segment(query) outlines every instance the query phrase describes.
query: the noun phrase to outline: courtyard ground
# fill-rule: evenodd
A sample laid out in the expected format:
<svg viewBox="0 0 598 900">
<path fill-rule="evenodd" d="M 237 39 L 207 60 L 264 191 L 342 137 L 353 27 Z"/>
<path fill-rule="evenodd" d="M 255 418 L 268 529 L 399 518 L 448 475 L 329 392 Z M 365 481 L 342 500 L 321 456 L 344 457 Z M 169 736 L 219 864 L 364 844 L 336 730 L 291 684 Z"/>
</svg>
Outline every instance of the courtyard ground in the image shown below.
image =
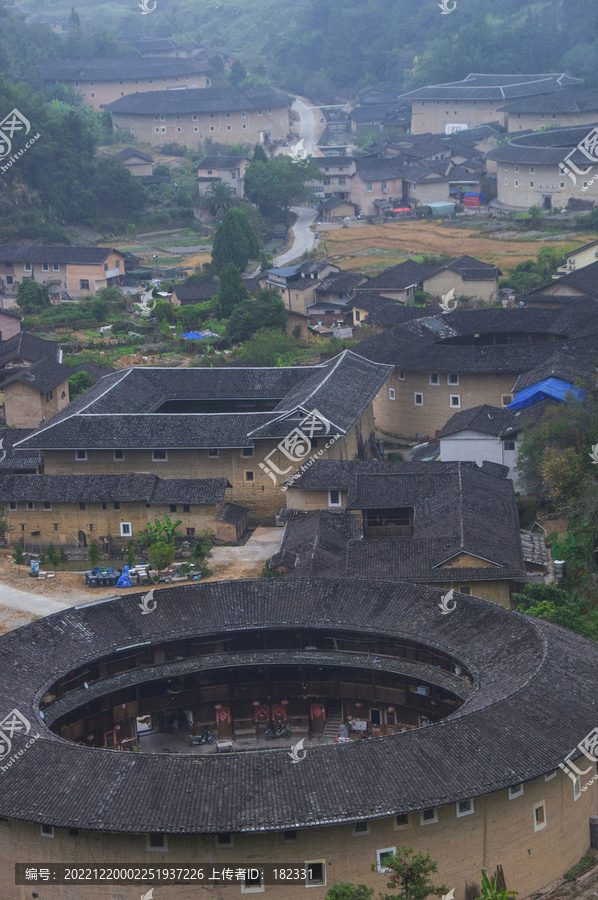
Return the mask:
<svg viewBox="0 0 598 900">
<path fill-rule="evenodd" d="M 109 587 L 92 589 L 86 586 L 84 575 L 80 572 L 65 572 L 58 569 L 54 578 L 41 580 L 29 576 L 29 568 L 22 565 L 19 573 L 17 567 L 9 558 L 11 550 L 1 550 L 0 555 L 0 633 L 4 633 L 39 618 L 72 606 L 129 593 L 135 593 L 144 589 L 137 586 L 126 588 Z M 207 567 L 215 573 L 202 581 L 234 580 L 259 577 L 268 559 L 279 549 L 284 528 L 258 527 L 244 545 L 213 547 L 207 561 Z M 176 587 L 190 582 L 169 583 L 168 587 Z M 45 570 L 51 572 L 51 568 L 45 565 Z M 158 585 L 157 591 L 166 586 Z"/>
</svg>

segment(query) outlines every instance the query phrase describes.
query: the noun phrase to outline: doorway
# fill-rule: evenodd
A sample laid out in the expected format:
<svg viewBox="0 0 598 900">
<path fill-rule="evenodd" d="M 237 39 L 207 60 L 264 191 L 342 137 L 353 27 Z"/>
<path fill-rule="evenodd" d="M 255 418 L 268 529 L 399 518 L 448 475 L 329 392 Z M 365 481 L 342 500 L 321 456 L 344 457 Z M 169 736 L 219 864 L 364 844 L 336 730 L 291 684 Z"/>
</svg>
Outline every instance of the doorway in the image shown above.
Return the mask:
<svg viewBox="0 0 598 900">
<path fill-rule="evenodd" d="M 541 206 L 544 211 L 548 211 L 552 210 L 553 204 L 553 199 L 552 195 L 548 194 L 543 194 L 541 197 Z"/>
<path fill-rule="evenodd" d="M 78 536 L 78 542 L 79 546 L 87 546 L 86 535 L 84 531 L 80 530 L 79 529 Z"/>
</svg>

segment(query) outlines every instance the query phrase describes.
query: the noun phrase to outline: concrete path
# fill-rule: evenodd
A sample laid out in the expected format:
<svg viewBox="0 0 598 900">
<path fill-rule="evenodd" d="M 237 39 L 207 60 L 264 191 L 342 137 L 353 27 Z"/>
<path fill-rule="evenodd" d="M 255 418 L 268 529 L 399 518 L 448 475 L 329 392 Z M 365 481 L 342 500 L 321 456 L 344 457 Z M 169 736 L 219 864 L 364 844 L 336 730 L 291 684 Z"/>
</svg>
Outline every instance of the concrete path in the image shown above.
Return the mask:
<svg viewBox="0 0 598 900">
<path fill-rule="evenodd" d="M 79 602 L 84 602 L 81 597 L 77 598 L 65 596 L 52 597 L 42 596 L 38 593 L 32 593 L 19 590 L 0 582 L 0 606 L 32 614 L 36 616 L 45 616 L 62 610 L 74 605 Z"/>
<path fill-rule="evenodd" d="M 274 259 L 274 264 L 277 268 L 289 265 L 292 261 L 297 259 L 306 251 L 313 249 L 315 241 L 314 232 L 311 231 L 309 227 L 314 220 L 316 213 L 316 209 L 309 207 L 293 207 L 292 210 L 299 216 L 293 227 L 294 240 L 291 248 L 287 251 Z"/>
<path fill-rule="evenodd" d="M 282 527 L 265 527 L 259 526 L 246 543 L 239 547 L 213 547 L 208 558 L 207 564 L 215 573 L 215 579 L 219 577 L 218 569 L 232 565 L 238 570 L 234 572 L 234 578 L 255 577 L 271 556 L 279 550 L 284 530 Z M 227 578 L 233 576 L 233 572 L 227 573 Z"/>
</svg>

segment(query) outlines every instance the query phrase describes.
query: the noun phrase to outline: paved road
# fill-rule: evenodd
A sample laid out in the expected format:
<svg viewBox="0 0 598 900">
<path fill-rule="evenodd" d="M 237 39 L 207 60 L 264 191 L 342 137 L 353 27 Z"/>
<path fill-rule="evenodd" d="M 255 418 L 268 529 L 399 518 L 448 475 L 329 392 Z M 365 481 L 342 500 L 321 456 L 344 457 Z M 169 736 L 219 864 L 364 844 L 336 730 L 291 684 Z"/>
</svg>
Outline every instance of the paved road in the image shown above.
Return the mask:
<svg viewBox="0 0 598 900">
<path fill-rule="evenodd" d="M 304 252 L 313 248 L 315 242 L 314 233 L 310 230 L 309 225 L 314 221 L 316 210 L 310 207 L 293 207 L 292 209 L 299 217 L 293 227 L 294 239 L 292 247 L 283 254 L 275 258 L 274 265 L 278 267 L 289 265 L 294 260 L 301 256 Z"/>
</svg>

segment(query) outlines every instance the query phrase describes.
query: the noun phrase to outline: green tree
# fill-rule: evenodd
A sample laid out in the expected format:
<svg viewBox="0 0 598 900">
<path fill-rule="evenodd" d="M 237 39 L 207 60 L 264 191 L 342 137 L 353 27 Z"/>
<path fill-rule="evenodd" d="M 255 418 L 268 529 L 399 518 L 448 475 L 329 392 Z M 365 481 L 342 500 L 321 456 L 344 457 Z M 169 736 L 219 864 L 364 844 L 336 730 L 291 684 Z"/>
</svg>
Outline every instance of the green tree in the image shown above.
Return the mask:
<svg viewBox="0 0 598 900">
<path fill-rule="evenodd" d="M 68 559 L 65 548 L 62 544 L 59 548 L 59 552 L 60 562 L 65 563 L 69 560 Z"/>
<path fill-rule="evenodd" d="M 46 555 L 52 567 L 53 565 L 55 572 L 60 562 L 60 555 L 53 543 L 50 543 L 46 551 Z"/>
<path fill-rule="evenodd" d="M 22 546 L 19 544 L 17 544 L 14 549 L 13 554 L 13 558 L 14 562 L 18 567 L 18 572 L 20 575 L 20 566 L 24 564 L 24 555 Z"/>
<path fill-rule="evenodd" d="M 50 305 L 50 300 L 47 287 L 38 283 L 34 280 L 30 278 L 23 278 L 18 287 L 16 301 L 23 313 L 27 315 L 35 315 Z"/>
<path fill-rule="evenodd" d="M 313 194 L 308 182 L 322 178 L 323 173 L 318 164 L 311 159 L 300 164 L 295 163 L 289 156 L 278 156 L 267 163 L 252 161 L 246 170 L 244 182 L 245 196 L 253 203 L 257 204 L 262 215 L 266 217 L 280 217 L 286 225 L 290 223 L 290 207 L 307 201 Z"/>
<path fill-rule="evenodd" d="M 226 329 L 226 336 L 233 341 L 245 341 L 258 331 L 266 329 L 279 329 L 284 332 L 288 319 L 288 310 L 277 291 L 263 288 L 258 294 L 255 300 L 247 300 L 234 308 L 228 321 Z"/>
<path fill-rule="evenodd" d="M 269 158 L 264 149 L 262 145 L 259 143 L 255 145 L 252 157 L 252 162 L 261 162 L 265 163 L 269 162 Z"/>
<path fill-rule="evenodd" d="M 429 896 L 440 896 L 448 891 L 446 886 L 435 887 L 429 879 L 430 875 L 437 872 L 438 864 L 431 857 L 429 853 L 413 852 L 412 848 L 402 846 L 397 849 L 396 853 L 384 857 L 384 867 L 391 871 L 387 885 L 398 892 L 391 898 L 387 897 L 383 900 L 424 900 Z"/>
<path fill-rule="evenodd" d="M 156 569 L 160 575 L 161 570 L 169 566 L 175 560 L 175 548 L 173 544 L 161 541 L 149 547 L 148 555 L 152 568 Z"/>
<path fill-rule="evenodd" d="M 169 167 L 164 164 L 160 164 L 155 166 L 152 171 L 153 175 L 158 176 L 170 176 L 171 172 Z"/>
<path fill-rule="evenodd" d="M 294 358 L 297 348 L 296 340 L 278 330 L 266 330 L 257 333 L 242 346 L 241 353 L 241 358 L 247 366 L 277 366 L 282 359 Z M 292 360 L 285 364 L 292 365 Z"/>
<path fill-rule="evenodd" d="M 146 548 L 160 542 L 173 543 L 177 537 L 182 537 L 181 533 L 176 530 L 181 523 L 181 520 L 172 521 L 169 516 L 165 514 L 163 523 L 157 516 L 154 520 L 154 525 L 148 523 L 146 529 L 140 533 L 139 538 L 142 547 Z"/>
<path fill-rule="evenodd" d="M 135 543 L 132 538 L 127 541 L 126 548 L 126 561 L 129 566 L 132 567 L 134 566 L 135 558 Z"/>
<path fill-rule="evenodd" d="M 80 28 L 80 19 L 78 14 L 74 7 L 72 7 L 71 12 L 69 16 L 68 24 L 69 30 L 76 30 Z"/>
<path fill-rule="evenodd" d="M 240 208 L 231 208 L 226 213 L 223 220 L 214 237 L 212 253 L 212 265 L 215 272 L 218 275 L 227 264 L 234 263 L 240 272 L 245 272 L 249 259 L 257 259 L 259 252 L 259 246 L 257 238 L 247 215 Z"/>
<path fill-rule="evenodd" d="M 374 888 L 369 888 L 363 884 L 354 885 L 349 883 L 340 882 L 333 885 L 328 891 L 324 900 L 371 900 L 374 892 Z"/>
<path fill-rule="evenodd" d="M 240 199 L 232 186 L 222 181 L 216 181 L 209 185 L 200 201 L 200 205 L 202 209 L 209 211 L 211 215 L 216 217 L 220 214 L 224 215 L 232 207 L 238 206 Z"/>
<path fill-rule="evenodd" d="M 230 70 L 230 77 L 234 85 L 239 85 L 246 79 L 247 75 L 247 71 L 241 60 L 235 59 L 232 64 Z"/>
<path fill-rule="evenodd" d="M 522 593 L 513 595 L 513 601 L 519 611 L 531 616 L 559 625 L 576 633 L 595 640 L 598 638 L 597 611 L 589 609 L 590 601 L 573 594 L 553 585 L 539 584 L 526 585 Z"/>
<path fill-rule="evenodd" d="M 93 568 L 99 565 L 100 559 L 100 553 L 99 546 L 97 542 L 94 541 L 90 543 L 88 553 L 88 560 Z"/>
<path fill-rule="evenodd" d="M 71 401 L 88 389 L 93 385 L 93 380 L 87 371 L 79 371 L 69 377 L 68 381 L 69 387 L 69 396 Z"/>
<path fill-rule="evenodd" d="M 0 516 L 0 536 L 4 536 L 6 533 L 8 529 L 8 523 L 6 519 L 2 516 Z"/>
<path fill-rule="evenodd" d="M 247 289 L 240 274 L 239 269 L 232 261 L 222 268 L 219 274 L 219 289 L 212 299 L 214 314 L 219 318 L 226 318 L 231 315 L 234 309 L 245 302 L 251 299 L 251 295 Z"/>
</svg>

